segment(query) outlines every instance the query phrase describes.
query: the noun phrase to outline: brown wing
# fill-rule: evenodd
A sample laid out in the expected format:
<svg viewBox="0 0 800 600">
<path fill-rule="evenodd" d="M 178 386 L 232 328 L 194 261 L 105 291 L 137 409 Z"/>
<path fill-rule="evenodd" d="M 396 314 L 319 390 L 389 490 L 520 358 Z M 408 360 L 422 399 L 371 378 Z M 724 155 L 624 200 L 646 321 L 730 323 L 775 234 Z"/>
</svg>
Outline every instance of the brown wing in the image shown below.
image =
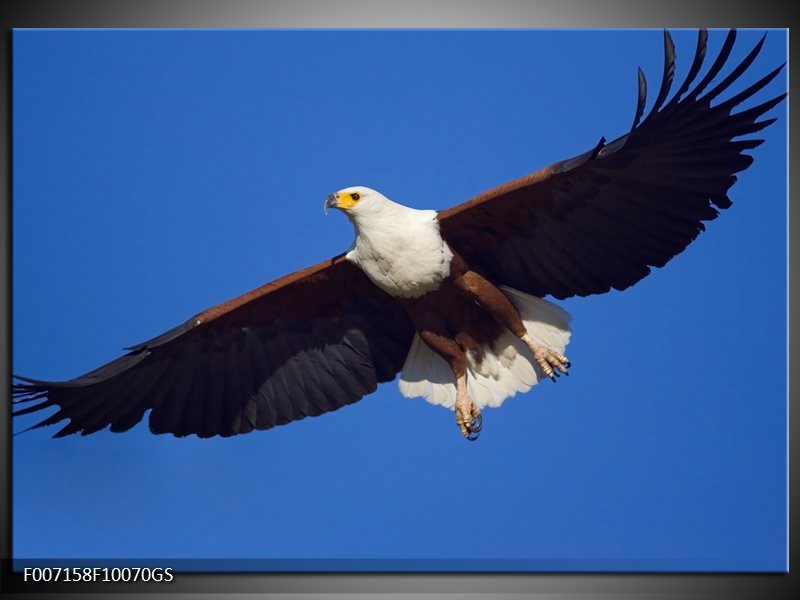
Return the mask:
<svg viewBox="0 0 800 600">
<path fill-rule="evenodd" d="M 240 297 L 207 310 L 175 328 L 147 342 L 131 348 L 129 353 L 83 376 L 64 382 L 39 381 L 18 376 L 13 388 L 14 402 L 41 401 L 13 413 L 20 415 L 57 405 L 60 410 L 34 427 L 53 424 L 68 418 L 71 422 L 55 434 L 57 438 L 74 432 L 91 433 L 110 426 L 111 431 L 125 431 L 140 421 L 150 408 L 149 426 L 153 432 L 206 437 L 217 435 L 225 436 L 263 429 L 331 411 L 356 401 L 376 389 L 377 383 L 393 379 L 402 366 L 414 332 L 401 306 L 394 299 L 370 283 L 362 271 L 340 256 L 271 282 Z"/>
<path fill-rule="evenodd" d="M 736 180 L 735 174 L 751 165 L 752 157 L 741 152 L 763 143 L 762 139 L 732 139 L 759 131 L 776 119 L 755 120 L 784 99 L 786 93 L 752 108 L 732 115 L 733 109 L 768 84 L 782 69 L 782 65 L 742 92 L 712 107 L 711 103 L 749 67 L 763 45 L 764 37 L 731 73 L 704 95 L 700 95 L 725 65 L 735 39 L 735 31 L 729 32 L 718 57 L 702 80 L 690 90 L 705 58 L 707 33 L 701 29 L 693 64 L 682 86 L 666 104 L 673 77 L 675 53 L 671 37 L 665 31 L 665 62 L 662 83 L 653 109 L 640 124 L 646 97 L 646 81 L 639 70 L 639 98 L 632 131 L 608 144 L 603 140 L 589 152 L 493 189 L 451 209 L 438 213 L 444 238 L 474 268 L 493 280 L 542 297 L 548 294 L 561 299 L 576 295 L 583 296 L 629 287 L 682 251 L 704 228 L 703 221 L 714 220 L 720 210 L 732 205 L 726 193 Z"/>
</svg>

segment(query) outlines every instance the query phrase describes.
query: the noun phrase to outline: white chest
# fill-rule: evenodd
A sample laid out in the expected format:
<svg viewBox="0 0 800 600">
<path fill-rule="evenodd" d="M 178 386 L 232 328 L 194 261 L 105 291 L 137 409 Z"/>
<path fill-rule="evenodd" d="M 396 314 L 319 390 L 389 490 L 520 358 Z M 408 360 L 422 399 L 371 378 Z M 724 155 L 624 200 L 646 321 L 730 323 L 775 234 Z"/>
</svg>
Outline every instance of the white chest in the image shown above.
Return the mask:
<svg viewBox="0 0 800 600">
<path fill-rule="evenodd" d="M 438 289 L 442 282 L 450 273 L 452 253 L 440 234 L 437 220 L 431 219 L 421 222 L 399 222 L 377 229 L 373 228 L 359 229 L 354 246 L 347 255 L 347 259 L 358 265 L 375 284 L 392 296 L 414 298 Z"/>
</svg>

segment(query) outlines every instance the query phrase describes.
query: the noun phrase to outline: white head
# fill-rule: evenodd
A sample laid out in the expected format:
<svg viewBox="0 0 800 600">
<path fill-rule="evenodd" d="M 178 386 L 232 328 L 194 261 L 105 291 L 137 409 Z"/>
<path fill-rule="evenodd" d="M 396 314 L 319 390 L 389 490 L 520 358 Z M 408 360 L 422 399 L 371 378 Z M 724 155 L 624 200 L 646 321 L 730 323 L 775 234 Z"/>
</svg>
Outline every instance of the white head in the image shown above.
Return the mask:
<svg viewBox="0 0 800 600">
<path fill-rule="evenodd" d="M 344 212 L 353 223 L 360 218 L 378 214 L 395 204 L 379 192 L 370 188 L 362 186 L 353 186 L 341 190 L 326 197 L 324 205 L 325 211 L 329 208 L 335 208 Z"/>
</svg>

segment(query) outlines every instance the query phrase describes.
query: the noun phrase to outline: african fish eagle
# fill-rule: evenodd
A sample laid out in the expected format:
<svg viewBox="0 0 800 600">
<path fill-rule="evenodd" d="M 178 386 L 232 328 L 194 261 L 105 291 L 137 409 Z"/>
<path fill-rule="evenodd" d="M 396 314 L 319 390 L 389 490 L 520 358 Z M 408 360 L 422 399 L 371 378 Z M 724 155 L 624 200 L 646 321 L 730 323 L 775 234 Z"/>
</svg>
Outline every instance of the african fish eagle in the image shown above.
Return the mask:
<svg viewBox="0 0 800 600">
<path fill-rule="evenodd" d="M 695 84 L 705 59 L 708 32 L 701 30 L 691 68 L 677 92 L 669 98 L 676 53 L 669 32 L 664 32 L 665 56 L 662 80 L 654 106 L 643 119 L 647 85 L 640 69 L 638 102 L 631 131 L 608 143 L 603 138 L 589 151 L 487 191 L 445 211 L 409 209 L 364 186 L 349 187 L 326 197 L 324 207 L 341 210 L 355 226 L 355 241 L 346 253 L 286 276 L 202 312 L 177 327 L 131 349 L 126 355 L 70 381 L 56 382 L 17 376 L 12 388 L 15 404 L 36 401 L 13 412 L 18 416 L 56 405 L 59 410 L 33 427 L 70 421 L 54 435 L 130 430 L 148 412 L 151 432 L 204 437 L 248 433 L 331 411 L 358 400 L 398 374 L 401 393 L 453 409 L 459 429 L 467 439 L 475 439 L 482 428 L 481 408 L 499 406 L 508 396 L 527 391 L 545 376 L 554 380 L 572 366 L 564 353 L 570 337 L 570 315 L 543 297 L 564 298 L 624 290 L 685 249 L 721 210 L 731 206 L 728 190 L 753 158 L 743 153 L 764 141 L 745 137 L 764 128 L 776 119 L 757 120 L 786 97 L 785 93 L 741 112 L 732 111 L 778 76 L 783 64 L 741 92 L 712 105 L 751 65 L 765 38 L 719 82 L 715 82 L 730 55 L 737 34 L 729 31 L 718 56 L 701 80 Z"/>
</svg>

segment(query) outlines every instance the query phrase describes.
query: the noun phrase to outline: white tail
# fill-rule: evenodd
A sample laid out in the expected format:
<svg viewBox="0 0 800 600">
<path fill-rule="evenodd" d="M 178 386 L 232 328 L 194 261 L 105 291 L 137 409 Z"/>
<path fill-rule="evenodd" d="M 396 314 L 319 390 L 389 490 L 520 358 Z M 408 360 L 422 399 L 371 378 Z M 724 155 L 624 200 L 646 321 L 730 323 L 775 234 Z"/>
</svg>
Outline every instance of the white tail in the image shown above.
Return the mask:
<svg viewBox="0 0 800 600">
<path fill-rule="evenodd" d="M 505 399 L 519 392 L 528 392 L 544 375 L 526 345 L 509 331 L 505 329 L 493 347 L 484 346 L 482 359 L 478 363 L 472 353 L 468 353 L 467 380 L 469 395 L 479 408 L 500 406 Z M 419 337 L 415 335 L 398 383 L 401 393 L 407 397 L 422 397 L 431 403 L 453 409 L 456 395 L 455 383 L 451 369 L 444 359 L 430 349 Z M 501 289 L 518 310 L 528 333 L 538 343 L 563 354 L 570 338 L 570 315 L 555 304 L 503 285 Z"/>
</svg>

